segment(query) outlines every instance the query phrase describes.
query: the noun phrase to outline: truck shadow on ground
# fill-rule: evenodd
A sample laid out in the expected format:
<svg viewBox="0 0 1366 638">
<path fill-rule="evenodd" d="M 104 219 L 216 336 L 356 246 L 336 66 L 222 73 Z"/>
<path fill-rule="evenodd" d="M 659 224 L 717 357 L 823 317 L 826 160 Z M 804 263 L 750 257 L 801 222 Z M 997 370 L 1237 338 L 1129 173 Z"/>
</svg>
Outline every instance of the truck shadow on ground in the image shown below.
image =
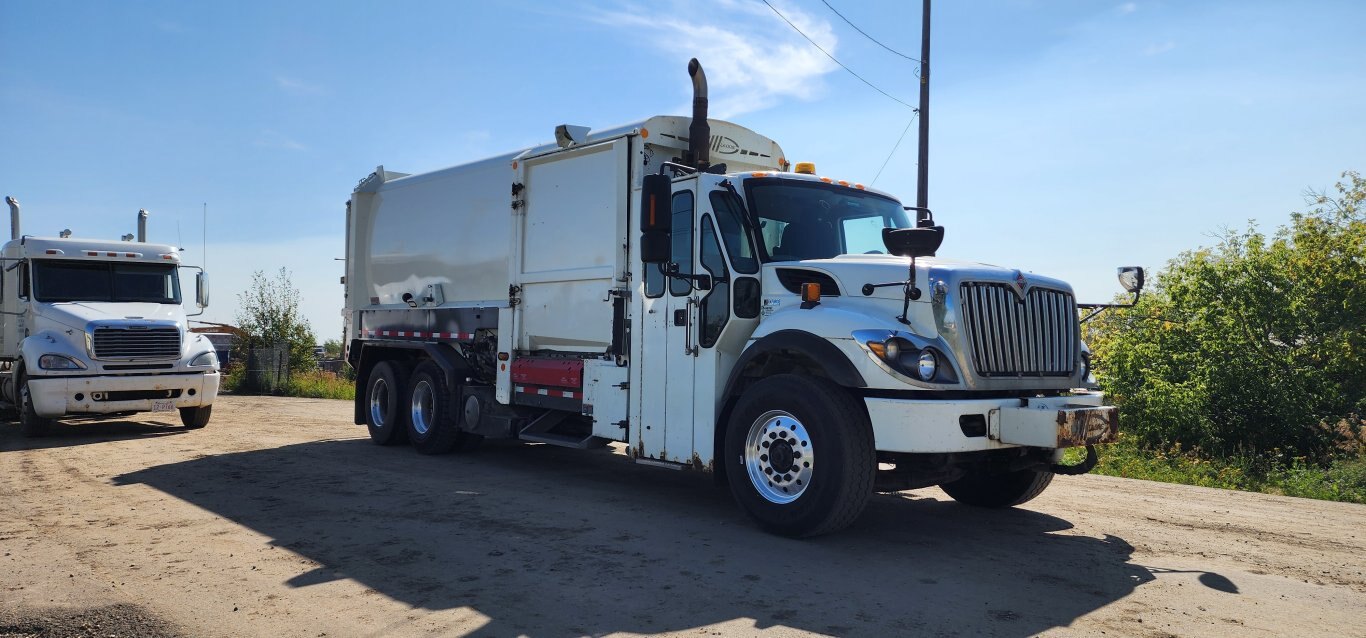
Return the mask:
<svg viewBox="0 0 1366 638">
<path fill-rule="evenodd" d="M 779 626 L 834 635 L 982 634 L 1024 636 L 1069 624 L 1082 615 L 1119 600 L 1155 576 L 1128 560 L 1134 548 L 1117 536 L 1095 538 L 1064 533 L 1073 526 L 1061 518 L 1027 510 L 981 510 L 907 493 L 875 497 L 858 524 L 839 534 L 803 541 L 774 537 L 756 530 L 708 476 L 641 467 L 620 456 L 507 443 L 454 457 L 423 457 L 403 448 L 378 448 L 363 440 L 331 440 L 208 457 L 155 467 L 117 477 L 116 484 L 146 484 L 266 535 L 273 542 L 320 564 L 284 583 L 299 588 L 348 577 L 396 601 L 431 610 L 467 607 L 490 618 L 474 635 L 600 635 L 615 632 L 657 633 L 737 620 L 756 628 Z"/>
<path fill-rule="evenodd" d="M 140 421 L 135 416 L 115 419 L 67 419 L 49 426 L 47 433 L 42 437 L 27 438 L 21 435 L 18 423 L 0 424 L 0 451 L 45 449 L 94 444 L 122 440 L 168 436 L 189 432 L 182 426 Z"/>
</svg>

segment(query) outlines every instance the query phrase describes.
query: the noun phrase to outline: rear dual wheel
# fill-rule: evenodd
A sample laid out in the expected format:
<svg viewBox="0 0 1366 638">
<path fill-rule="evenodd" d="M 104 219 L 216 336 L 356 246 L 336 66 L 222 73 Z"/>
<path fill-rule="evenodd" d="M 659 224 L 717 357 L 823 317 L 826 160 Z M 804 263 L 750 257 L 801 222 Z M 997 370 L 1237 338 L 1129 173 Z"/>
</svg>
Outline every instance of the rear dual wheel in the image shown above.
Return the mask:
<svg viewBox="0 0 1366 638">
<path fill-rule="evenodd" d="M 386 446 L 400 444 L 406 440 L 407 428 L 407 414 L 405 393 L 407 377 L 406 370 L 395 362 L 383 361 L 374 366 L 370 373 L 366 386 L 363 403 L 367 428 L 373 443 Z"/>
<path fill-rule="evenodd" d="M 441 369 L 431 361 L 425 361 L 417 367 L 409 381 L 408 394 L 407 437 L 417 451 L 424 454 L 442 454 L 454 451 L 472 450 L 482 441 L 482 437 L 463 431 L 460 427 L 461 412 L 457 410 Z"/>
</svg>

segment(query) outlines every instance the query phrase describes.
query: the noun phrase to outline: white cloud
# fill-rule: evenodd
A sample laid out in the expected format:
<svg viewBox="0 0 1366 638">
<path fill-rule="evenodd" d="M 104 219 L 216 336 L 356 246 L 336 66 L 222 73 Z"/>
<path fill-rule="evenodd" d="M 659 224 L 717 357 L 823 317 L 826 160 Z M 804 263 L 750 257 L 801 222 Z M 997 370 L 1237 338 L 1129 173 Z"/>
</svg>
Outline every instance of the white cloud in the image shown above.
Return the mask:
<svg viewBox="0 0 1366 638">
<path fill-rule="evenodd" d="M 1146 56 L 1153 56 L 1162 54 L 1170 51 L 1176 48 L 1177 44 L 1173 41 L 1166 41 L 1166 42 L 1154 44 L 1148 46 L 1144 48 L 1143 53 Z"/>
<path fill-rule="evenodd" d="M 1117 6 L 1116 11 L 1123 15 L 1134 13 L 1139 8 L 1136 2 L 1127 2 Z"/>
<path fill-rule="evenodd" d="M 669 53 L 681 51 L 706 51 L 706 58 L 702 60 L 714 98 L 709 107 L 715 117 L 726 118 L 774 106 L 785 99 L 812 100 L 825 88 L 821 78 L 839 67 L 804 39 L 762 3 L 713 0 L 712 7 L 670 15 L 648 10 L 640 5 L 631 5 L 620 11 L 601 11 L 593 18 L 601 24 L 630 30 L 656 48 Z M 829 22 L 817 20 L 805 12 L 782 3 L 774 3 L 784 16 L 828 52 L 835 54 L 837 39 Z"/>
</svg>

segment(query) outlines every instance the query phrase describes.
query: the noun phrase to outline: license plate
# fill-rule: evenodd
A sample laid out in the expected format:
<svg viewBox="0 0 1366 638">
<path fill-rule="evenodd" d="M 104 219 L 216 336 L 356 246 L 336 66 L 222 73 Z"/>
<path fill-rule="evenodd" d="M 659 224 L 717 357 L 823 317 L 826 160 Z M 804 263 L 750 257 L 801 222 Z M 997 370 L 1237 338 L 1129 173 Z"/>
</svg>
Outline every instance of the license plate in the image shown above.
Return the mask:
<svg viewBox="0 0 1366 638">
<path fill-rule="evenodd" d="M 175 406 L 173 400 L 153 400 L 151 407 L 151 411 L 158 412 L 166 412 L 175 410 Z"/>
</svg>

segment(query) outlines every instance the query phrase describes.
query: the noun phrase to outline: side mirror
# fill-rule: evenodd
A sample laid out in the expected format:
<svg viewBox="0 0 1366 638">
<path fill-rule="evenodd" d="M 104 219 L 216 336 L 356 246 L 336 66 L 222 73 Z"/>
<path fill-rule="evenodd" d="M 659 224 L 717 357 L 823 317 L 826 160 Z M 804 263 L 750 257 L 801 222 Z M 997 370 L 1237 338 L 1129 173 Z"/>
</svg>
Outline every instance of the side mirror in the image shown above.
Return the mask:
<svg viewBox="0 0 1366 638">
<path fill-rule="evenodd" d="M 209 284 L 209 278 L 206 272 L 201 271 L 196 274 L 195 282 L 196 292 L 196 305 L 201 309 L 209 306 L 210 293 Z"/>
<path fill-rule="evenodd" d="M 933 256 L 942 243 L 944 236 L 944 228 L 940 226 L 909 228 L 883 228 L 882 233 L 883 242 L 890 254 L 906 257 L 920 257 Z"/>
<path fill-rule="evenodd" d="M 667 175 L 652 174 L 643 176 L 642 182 L 639 225 L 641 232 L 640 250 L 642 262 L 646 264 L 658 264 L 670 261 L 672 248 L 672 212 L 671 207 L 672 181 Z"/>
<path fill-rule="evenodd" d="M 1121 267 L 1117 269 L 1117 277 L 1122 287 L 1129 293 L 1138 293 L 1144 287 L 1144 272 L 1141 267 L 1131 266 L 1126 267 Z"/>
</svg>

